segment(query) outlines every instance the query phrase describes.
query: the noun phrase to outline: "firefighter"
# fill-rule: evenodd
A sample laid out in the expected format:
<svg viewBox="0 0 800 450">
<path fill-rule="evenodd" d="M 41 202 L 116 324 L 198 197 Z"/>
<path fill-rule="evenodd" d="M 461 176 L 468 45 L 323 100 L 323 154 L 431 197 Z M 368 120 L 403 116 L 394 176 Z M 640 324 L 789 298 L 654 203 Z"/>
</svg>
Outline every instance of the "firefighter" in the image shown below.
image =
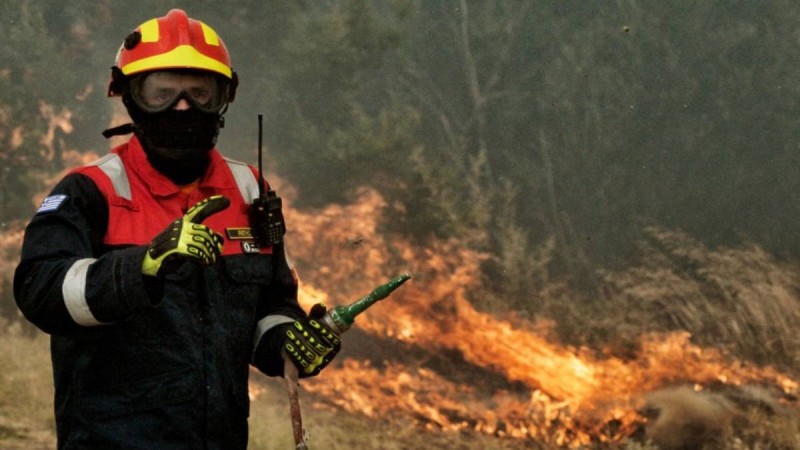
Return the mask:
<svg viewBox="0 0 800 450">
<path fill-rule="evenodd" d="M 132 133 L 129 140 L 95 162 L 73 170 L 60 181 L 41 204 L 26 229 L 20 263 L 15 272 L 14 291 L 17 305 L 28 320 L 50 335 L 55 389 L 55 414 L 59 449 L 245 449 L 248 442 L 248 377 L 250 364 L 269 376 L 282 376 L 285 360 L 295 364 L 303 377 L 316 375 L 340 349 L 339 336 L 303 311 L 297 301 L 297 278 L 286 256 L 282 239 L 268 245 L 254 240 L 249 210 L 258 193 L 270 189 L 254 167 L 222 156 L 215 147 L 223 115 L 238 86 L 225 44 L 211 27 L 174 8 L 166 16 L 144 22 L 123 40 L 112 71 L 108 96 L 120 96 L 133 122 L 104 132 L 108 136 Z"/>
</svg>

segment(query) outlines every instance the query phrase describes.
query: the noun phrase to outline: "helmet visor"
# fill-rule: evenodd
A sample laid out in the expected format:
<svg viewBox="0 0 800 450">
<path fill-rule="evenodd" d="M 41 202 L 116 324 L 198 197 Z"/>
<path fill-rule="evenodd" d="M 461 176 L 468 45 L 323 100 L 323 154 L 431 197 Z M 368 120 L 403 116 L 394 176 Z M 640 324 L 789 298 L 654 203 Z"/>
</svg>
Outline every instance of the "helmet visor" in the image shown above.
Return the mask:
<svg viewBox="0 0 800 450">
<path fill-rule="evenodd" d="M 181 99 L 185 99 L 189 106 L 196 108 L 204 112 L 218 112 L 227 102 L 227 80 L 213 74 L 194 71 L 156 71 L 137 76 L 132 79 L 130 85 L 131 97 L 142 110 L 149 113 L 156 113 L 175 107 Z"/>
</svg>

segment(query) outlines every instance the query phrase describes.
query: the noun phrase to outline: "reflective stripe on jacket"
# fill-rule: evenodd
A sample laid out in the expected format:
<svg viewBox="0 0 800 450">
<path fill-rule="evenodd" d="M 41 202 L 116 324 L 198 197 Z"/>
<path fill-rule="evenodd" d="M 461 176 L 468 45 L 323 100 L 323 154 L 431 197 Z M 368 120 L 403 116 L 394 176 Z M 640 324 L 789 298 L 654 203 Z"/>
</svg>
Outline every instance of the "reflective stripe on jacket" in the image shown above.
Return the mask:
<svg viewBox="0 0 800 450">
<path fill-rule="evenodd" d="M 144 159 L 144 153 L 130 146 L 121 146 L 99 160 L 74 171 L 90 177 L 100 189 L 109 207 L 108 229 L 104 237 L 105 245 L 145 245 L 172 221 L 184 214 L 189 207 L 201 200 L 215 194 L 225 195 L 231 202 L 230 207 L 210 217 L 203 223 L 223 235 L 228 230 L 249 228 L 247 208 L 258 195 L 258 184 L 255 169 L 244 163 L 225 158 L 214 150 L 211 155 L 211 166 L 206 176 L 197 189 L 187 194 L 168 179 L 155 171 Z M 230 239 L 226 234 L 223 255 L 242 253 L 241 242 Z M 262 252 L 271 254 L 272 248 L 267 246 Z M 128 160 L 130 168 L 126 168 L 123 159 Z"/>
</svg>

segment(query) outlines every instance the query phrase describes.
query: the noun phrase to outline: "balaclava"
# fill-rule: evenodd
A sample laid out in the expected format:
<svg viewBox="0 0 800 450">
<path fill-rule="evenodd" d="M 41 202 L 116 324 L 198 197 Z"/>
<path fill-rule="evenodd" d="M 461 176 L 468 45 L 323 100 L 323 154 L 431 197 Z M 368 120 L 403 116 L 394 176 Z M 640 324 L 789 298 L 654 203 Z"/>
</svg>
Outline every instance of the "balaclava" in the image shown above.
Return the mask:
<svg viewBox="0 0 800 450">
<path fill-rule="evenodd" d="M 133 131 L 140 141 L 149 161 L 155 169 L 179 185 L 187 184 L 201 177 L 205 172 L 210 162 L 210 152 L 216 144 L 219 131 L 223 123 L 222 113 L 204 112 L 192 107 L 186 110 L 177 110 L 169 108 L 162 112 L 150 113 L 143 111 L 127 93 L 123 97 L 123 101 L 134 123 Z"/>
</svg>

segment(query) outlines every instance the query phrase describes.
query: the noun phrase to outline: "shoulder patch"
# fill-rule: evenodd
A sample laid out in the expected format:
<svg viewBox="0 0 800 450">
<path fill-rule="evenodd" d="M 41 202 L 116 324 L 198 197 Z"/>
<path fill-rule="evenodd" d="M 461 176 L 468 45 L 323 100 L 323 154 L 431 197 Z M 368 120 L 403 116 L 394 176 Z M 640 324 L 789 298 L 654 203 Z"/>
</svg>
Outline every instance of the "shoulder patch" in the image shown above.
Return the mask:
<svg viewBox="0 0 800 450">
<path fill-rule="evenodd" d="M 57 195 L 53 195 L 45 198 L 36 213 L 37 214 L 56 211 L 67 198 L 67 195 L 63 194 L 59 194 Z"/>
</svg>

